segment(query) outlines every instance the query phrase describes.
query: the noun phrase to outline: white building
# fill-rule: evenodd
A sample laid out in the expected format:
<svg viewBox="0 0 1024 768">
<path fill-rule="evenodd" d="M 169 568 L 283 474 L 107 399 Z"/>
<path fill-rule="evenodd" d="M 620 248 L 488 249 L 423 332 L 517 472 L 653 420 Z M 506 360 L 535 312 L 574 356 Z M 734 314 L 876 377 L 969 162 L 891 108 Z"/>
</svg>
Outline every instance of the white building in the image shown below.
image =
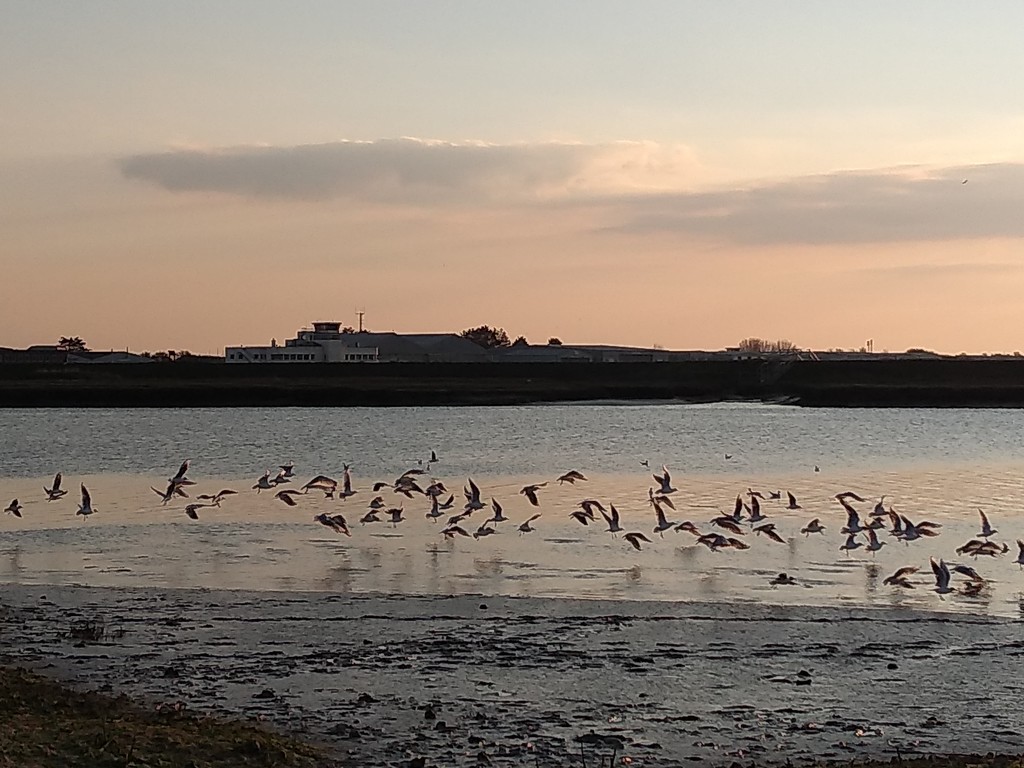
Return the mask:
<svg viewBox="0 0 1024 768">
<path fill-rule="evenodd" d="M 341 333 L 341 323 L 332 321 L 313 322 L 313 327 L 299 330 L 296 338 L 286 340 L 283 346 L 272 340 L 271 346 L 243 346 L 225 347 L 225 363 L 295 363 L 324 362 L 333 363 L 376 362 L 380 359 L 378 347 L 360 346 L 356 340 L 356 334 Z"/>
</svg>

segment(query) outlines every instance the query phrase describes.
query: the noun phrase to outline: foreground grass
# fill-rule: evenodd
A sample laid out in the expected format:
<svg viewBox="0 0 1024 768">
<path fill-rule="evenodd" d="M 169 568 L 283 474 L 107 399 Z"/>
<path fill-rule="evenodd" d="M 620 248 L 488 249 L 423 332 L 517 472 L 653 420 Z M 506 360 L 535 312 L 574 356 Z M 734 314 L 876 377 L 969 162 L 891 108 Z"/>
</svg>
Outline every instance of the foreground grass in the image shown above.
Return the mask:
<svg viewBox="0 0 1024 768">
<path fill-rule="evenodd" d="M 247 768 L 265 765 L 286 768 L 312 768 L 329 765 L 323 754 L 313 747 L 247 723 L 181 712 L 148 710 L 124 698 L 74 691 L 55 681 L 21 669 L 0 666 L 0 768 L 42 768 L 72 766 L 159 768 Z"/>
</svg>

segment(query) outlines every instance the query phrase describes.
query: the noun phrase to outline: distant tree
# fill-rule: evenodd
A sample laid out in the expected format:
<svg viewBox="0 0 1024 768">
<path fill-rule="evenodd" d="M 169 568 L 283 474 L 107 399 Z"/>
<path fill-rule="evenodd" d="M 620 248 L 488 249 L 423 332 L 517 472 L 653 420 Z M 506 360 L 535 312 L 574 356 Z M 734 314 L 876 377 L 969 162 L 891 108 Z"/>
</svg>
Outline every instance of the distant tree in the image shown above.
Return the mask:
<svg viewBox="0 0 1024 768">
<path fill-rule="evenodd" d="M 797 351 L 797 346 L 789 340 L 782 339 L 774 341 L 770 341 L 755 337 L 749 337 L 740 341 L 738 347 L 741 351 L 755 353 L 780 353 Z"/>
<path fill-rule="evenodd" d="M 512 342 L 511 346 L 514 347 L 528 346 L 529 343 L 525 336 L 519 336 Z"/>
<path fill-rule="evenodd" d="M 348 334 L 355 333 L 354 327 L 350 326 L 345 326 L 340 329 L 340 333 L 344 334 Z"/>
<path fill-rule="evenodd" d="M 509 347 L 510 343 L 508 336 L 504 329 L 498 328 L 496 329 L 486 325 L 468 329 L 461 332 L 460 336 L 469 340 L 487 349 Z"/>
<path fill-rule="evenodd" d="M 550 346 L 561 346 L 563 343 L 559 338 L 555 337 L 550 337 L 547 343 Z"/>
<path fill-rule="evenodd" d="M 56 347 L 61 351 L 74 352 L 87 351 L 88 347 L 82 338 L 77 336 L 73 337 L 65 337 L 61 336 Z"/>
</svg>

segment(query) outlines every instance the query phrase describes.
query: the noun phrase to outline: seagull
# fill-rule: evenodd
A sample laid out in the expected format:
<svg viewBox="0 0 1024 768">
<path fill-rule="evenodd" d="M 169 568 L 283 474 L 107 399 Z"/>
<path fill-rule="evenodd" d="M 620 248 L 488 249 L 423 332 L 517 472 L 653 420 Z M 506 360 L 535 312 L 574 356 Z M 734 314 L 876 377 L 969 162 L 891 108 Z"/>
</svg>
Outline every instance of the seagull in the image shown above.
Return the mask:
<svg viewBox="0 0 1024 768">
<path fill-rule="evenodd" d="M 575 519 L 584 526 L 589 525 L 590 520 L 594 518 L 588 516 L 586 512 L 582 510 L 575 510 L 568 515 Z"/>
<path fill-rule="evenodd" d="M 437 456 L 436 451 L 432 449 L 430 455 L 429 463 L 434 464 L 432 463 L 437 463 L 439 460 Z"/>
<path fill-rule="evenodd" d="M 649 460 L 645 459 L 639 462 L 641 466 L 646 467 L 644 468 L 649 468 Z"/>
<path fill-rule="evenodd" d="M 469 488 L 464 488 L 464 494 L 467 502 L 464 508 L 467 511 L 473 511 L 483 509 L 485 505 L 480 501 L 480 490 L 473 481 L 472 478 L 468 478 Z"/>
<path fill-rule="evenodd" d="M 190 466 L 190 459 L 185 459 L 175 475 L 169 479 L 169 483 L 176 485 L 191 485 L 195 483 L 187 479 L 186 474 Z"/>
<path fill-rule="evenodd" d="M 181 486 L 176 484 L 172 481 L 168 485 L 167 489 L 163 492 L 151 486 L 151 490 L 159 496 L 161 497 L 161 502 L 165 505 L 176 496 L 188 497 L 188 495 Z"/>
<path fill-rule="evenodd" d="M 10 513 L 19 518 L 23 517 L 22 516 L 21 511 L 23 508 L 16 497 L 8 506 L 4 511 Z"/>
<path fill-rule="evenodd" d="M 216 506 L 212 504 L 207 504 L 193 503 L 186 506 L 184 510 L 185 514 L 192 520 L 199 520 L 198 510 L 205 507 Z"/>
<path fill-rule="evenodd" d="M 294 463 L 289 462 L 288 464 L 283 465 L 279 465 L 280 472 L 278 473 L 280 477 L 286 478 L 290 478 L 294 477 Z"/>
<path fill-rule="evenodd" d="M 757 496 L 751 496 L 750 510 L 751 509 L 748 521 L 751 525 L 763 521 L 768 518 L 760 512 L 760 503 Z"/>
<path fill-rule="evenodd" d="M 905 588 L 914 588 L 915 585 L 906 578 L 920 570 L 915 566 L 909 566 L 900 568 L 890 576 L 883 580 L 883 584 L 888 585 L 897 586 Z"/>
<path fill-rule="evenodd" d="M 985 581 L 975 569 L 969 566 L 968 566 L 958 564 L 953 566 L 952 571 L 963 575 L 972 581 L 979 582 L 983 582 Z"/>
<path fill-rule="evenodd" d="M 670 497 L 662 494 L 655 495 L 653 489 L 654 488 L 649 488 L 648 503 L 655 507 L 662 504 L 674 510 L 675 506 Z"/>
<path fill-rule="evenodd" d="M 660 484 L 659 493 L 665 495 L 671 494 L 677 490 L 671 484 L 671 478 L 667 466 L 663 465 L 663 473 L 661 476 L 657 475 L 652 475 L 653 479 Z"/>
<path fill-rule="evenodd" d="M 872 528 L 867 531 L 869 542 L 865 549 L 871 552 L 873 556 L 878 551 L 885 545 L 885 542 L 880 542 L 877 537 L 876 531 Z"/>
<path fill-rule="evenodd" d="M 557 478 L 557 482 L 560 484 L 567 482 L 574 485 L 577 480 L 586 481 L 587 479 L 582 473 L 576 470 L 570 470 Z"/>
<path fill-rule="evenodd" d="M 342 490 L 338 495 L 339 499 L 343 500 L 356 494 L 357 492 L 352 489 L 350 467 L 346 464 L 343 469 L 342 486 Z"/>
<path fill-rule="evenodd" d="M 369 504 L 369 509 L 373 510 L 377 510 L 385 508 L 387 506 L 384 501 L 382 496 L 377 495 L 373 498 Z"/>
<path fill-rule="evenodd" d="M 537 495 L 538 490 L 542 487 L 547 485 L 547 481 L 542 483 L 524 486 L 519 492 L 520 494 L 525 495 L 533 506 L 539 506 L 539 501 Z"/>
<path fill-rule="evenodd" d="M 940 535 L 937 531 L 933 530 L 936 527 L 941 527 L 939 524 L 923 521 L 917 524 L 912 523 L 904 514 L 900 516 L 903 523 L 903 529 L 900 537 L 906 543 L 916 540 L 922 537 L 932 537 Z"/>
<path fill-rule="evenodd" d="M 948 567 L 944 561 L 940 559 L 937 563 L 934 558 L 930 558 L 930 564 L 936 579 L 936 584 L 934 591 L 940 594 L 948 594 L 954 590 L 949 587 L 951 575 Z"/>
<path fill-rule="evenodd" d="M 314 520 L 330 528 L 336 532 L 350 537 L 351 533 L 343 515 L 337 514 L 329 517 L 326 513 L 322 513 L 313 517 Z"/>
<path fill-rule="evenodd" d="M 825 527 L 820 524 L 819 518 L 815 518 L 799 531 L 808 537 L 813 533 L 824 533 Z"/>
<path fill-rule="evenodd" d="M 744 520 L 743 512 L 747 508 L 740 495 L 738 494 L 735 501 L 733 512 L 731 516 L 734 522 L 738 523 Z"/>
<path fill-rule="evenodd" d="M 458 525 L 449 525 L 440 532 L 446 539 L 451 540 L 456 534 L 464 537 L 468 537 L 471 535 Z"/>
<path fill-rule="evenodd" d="M 885 508 L 884 503 L 885 495 L 882 495 L 871 513 L 871 516 L 876 517 L 880 517 L 884 516 L 888 514 Z"/>
<path fill-rule="evenodd" d="M 439 503 L 438 508 L 442 510 L 448 510 L 453 508 L 454 504 L 454 496 L 452 493 L 447 500 L 443 503 Z"/>
<path fill-rule="evenodd" d="M 781 500 L 781 491 L 777 490 L 775 491 L 769 491 L 769 500 Z"/>
<path fill-rule="evenodd" d="M 846 552 L 849 556 L 849 552 L 862 546 L 862 543 L 856 540 L 856 535 L 852 533 L 848 535 L 848 536 L 844 544 L 840 546 L 840 550 Z"/>
<path fill-rule="evenodd" d="M 1018 556 L 1015 562 L 1018 564 L 1020 569 L 1024 569 L 1024 541 L 1018 538 L 1017 543 L 1019 551 Z"/>
<path fill-rule="evenodd" d="M 838 501 L 842 502 L 844 499 L 849 500 L 851 499 L 858 502 L 863 503 L 867 500 L 852 491 L 845 491 L 838 494 L 836 494 L 834 498 Z"/>
<path fill-rule="evenodd" d="M 280 500 L 289 506 L 297 506 L 297 503 L 294 498 L 295 495 L 301 495 L 302 491 L 291 489 L 286 490 L 282 490 L 275 493 L 274 497 Z"/>
<path fill-rule="evenodd" d="M 398 523 L 404 521 L 403 512 L 403 508 L 399 507 L 400 508 L 392 508 L 387 511 L 391 518 L 389 522 L 392 524 L 392 527 L 397 528 Z"/>
<path fill-rule="evenodd" d="M 258 494 L 263 490 L 269 490 L 274 487 L 269 478 L 271 473 L 267 469 L 264 474 L 258 479 L 256 484 L 251 487 L 257 491 Z"/>
<path fill-rule="evenodd" d="M 624 534 L 623 538 L 629 542 L 637 551 L 642 551 L 641 542 L 651 543 L 650 541 L 642 532 L 631 532 Z"/>
<path fill-rule="evenodd" d="M 518 526 L 518 530 L 521 535 L 532 532 L 536 529 L 530 525 L 530 524 L 541 516 L 542 513 L 536 513 Z"/>
<path fill-rule="evenodd" d="M 766 500 L 764 496 L 760 491 L 755 491 L 751 488 L 748 487 L 748 491 L 747 493 L 752 499 L 757 498 L 762 500 Z"/>
<path fill-rule="evenodd" d="M 301 490 L 305 493 L 312 489 L 321 490 L 330 498 L 333 494 L 337 487 L 337 481 L 325 475 L 318 475 L 301 487 Z M 269 470 L 266 475 L 269 476 Z"/>
<path fill-rule="evenodd" d="M 780 573 L 769 582 L 772 585 L 795 585 L 797 582 L 793 577 L 784 572 Z"/>
<path fill-rule="evenodd" d="M 656 504 L 654 508 L 657 518 L 657 524 L 652 531 L 659 534 L 663 538 L 665 531 L 675 527 L 678 523 L 678 521 L 667 521 L 665 514 L 660 505 Z"/>
<path fill-rule="evenodd" d="M 400 493 L 404 495 L 408 498 L 412 498 L 412 493 L 418 493 L 422 495 L 426 495 L 424 490 L 418 485 L 414 477 L 407 473 L 398 478 L 392 486 L 394 493 Z"/>
<path fill-rule="evenodd" d="M 739 523 L 738 523 L 730 516 L 726 515 L 722 515 L 711 520 L 711 524 L 722 528 L 736 535 L 744 535 L 744 532 Z M 675 530 L 679 530 L 678 526 Z"/>
<path fill-rule="evenodd" d="M 847 512 L 847 524 L 839 531 L 844 534 L 853 535 L 863 532 L 865 529 L 860 523 L 859 513 L 849 503 L 844 500 L 840 502 Z"/>
<path fill-rule="evenodd" d="M 613 504 L 610 504 L 610 513 L 606 513 L 602 508 L 600 511 L 601 515 L 603 516 L 608 525 L 607 532 L 612 533 L 613 535 L 624 530 L 620 524 L 620 516 L 618 511 Z"/>
<path fill-rule="evenodd" d="M 436 496 L 432 497 L 431 510 L 424 515 L 432 521 L 430 522 L 435 522 L 438 518 L 443 516 L 443 513 L 440 508 Z"/>
<path fill-rule="evenodd" d="M 796 498 L 792 492 L 787 492 L 788 500 L 788 504 L 787 509 L 792 510 L 797 510 L 802 508 L 797 502 Z"/>
<path fill-rule="evenodd" d="M 775 523 L 766 523 L 753 529 L 756 534 L 764 533 L 768 538 L 779 543 L 785 543 L 785 539 L 775 530 Z"/>
<path fill-rule="evenodd" d="M 221 502 L 226 496 L 238 494 L 236 491 L 229 489 L 223 489 L 217 493 L 212 495 L 206 494 L 197 495 L 197 500 L 207 500 L 211 501 L 213 506 L 219 507 Z"/>
<path fill-rule="evenodd" d="M 75 516 L 82 515 L 87 517 L 95 512 L 92 506 L 91 497 L 85 485 L 81 483 L 81 501 Z"/>
<path fill-rule="evenodd" d="M 678 532 L 686 531 L 698 537 L 702 535 L 701 533 L 693 523 L 689 521 L 684 521 L 675 526 L 674 530 Z"/>
<path fill-rule="evenodd" d="M 377 509 L 371 509 L 364 515 L 360 518 L 359 522 L 362 524 L 372 523 L 377 522 L 381 522 L 381 520 L 377 515 Z"/>
<path fill-rule="evenodd" d="M 497 500 L 492 497 L 491 502 L 493 513 L 492 517 L 484 523 L 498 523 L 507 521 L 510 519 L 503 515 L 503 509 Z"/>
<path fill-rule="evenodd" d="M 496 529 L 488 526 L 485 521 L 474 533 L 473 538 L 477 539 L 491 535 L 497 533 Z"/>
<path fill-rule="evenodd" d="M 984 511 L 979 508 L 979 512 L 981 519 L 981 526 L 982 524 L 981 532 L 977 535 L 986 539 L 996 533 L 998 532 L 992 528 Z"/>
<path fill-rule="evenodd" d="M 48 501 L 51 501 L 59 499 L 64 496 L 68 491 L 61 489 L 62 473 L 58 472 L 55 476 L 51 488 L 43 488 L 48 497 Z"/>
</svg>

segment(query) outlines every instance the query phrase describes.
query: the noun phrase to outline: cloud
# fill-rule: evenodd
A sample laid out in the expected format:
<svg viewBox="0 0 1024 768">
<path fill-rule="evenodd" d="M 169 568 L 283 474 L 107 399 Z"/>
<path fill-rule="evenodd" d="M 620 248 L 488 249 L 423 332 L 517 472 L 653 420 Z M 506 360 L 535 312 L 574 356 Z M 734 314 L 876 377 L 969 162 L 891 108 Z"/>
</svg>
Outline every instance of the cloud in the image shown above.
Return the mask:
<svg viewBox="0 0 1024 768">
<path fill-rule="evenodd" d="M 746 245 L 792 244 L 818 245 L 1024 237 L 1024 164 L 1005 163 L 932 169 L 913 167 L 820 175 L 708 192 L 663 194 L 653 197 L 619 200 L 618 213 L 621 223 L 605 229 L 636 234 L 663 232 L 705 236 Z"/>
<path fill-rule="evenodd" d="M 124 177 L 148 182 L 175 192 L 209 191 L 249 197 L 309 200 L 340 198 L 353 198 L 373 201 L 434 203 L 489 200 L 531 200 L 650 190 L 679 189 L 689 183 L 696 163 L 686 147 L 669 147 L 647 142 L 619 142 L 591 145 L 554 142 L 527 144 L 450 143 L 408 138 L 367 142 L 348 141 L 287 147 L 241 147 L 209 150 L 185 149 L 127 157 L 118 161 Z"/>
</svg>

